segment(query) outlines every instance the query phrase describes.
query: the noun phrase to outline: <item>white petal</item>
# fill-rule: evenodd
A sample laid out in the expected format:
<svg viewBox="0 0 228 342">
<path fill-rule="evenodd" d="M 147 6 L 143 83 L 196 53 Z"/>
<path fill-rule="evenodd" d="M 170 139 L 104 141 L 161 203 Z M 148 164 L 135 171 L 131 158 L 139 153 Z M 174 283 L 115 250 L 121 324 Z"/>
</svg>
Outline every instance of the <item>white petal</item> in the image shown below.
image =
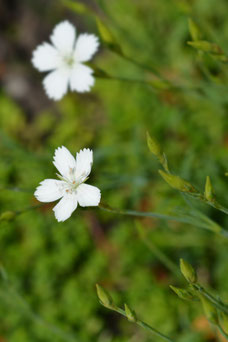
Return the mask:
<svg viewBox="0 0 228 342">
<path fill-rule="evenodd" d="M 91 86 L 95 85 L 94 84 L 94 77 L 92 76 L 93 70 L 87 66 L 86 66 L 82 64 L 76 64 L 76 66 L 72 69 L 70 77 L 70 87 L 72 91 L 75 90 L 78 92 L 86 92 L 90 90 Z"/>
<path fill-rule="evenodd" d="M 68 219 L 76 208 L 77 208 L 77 198 L 75 193 L 71 194 L 68 194 L 63 197 L 53 209 L 56 218 L 58 222 L 62 222 Z"/>
<path fill-rule="evenodd" d="M 62 146 L 55 150 L 54 160 L 53 163 L 63 177 L 72 178 L 70 177 L 73 173 L 73 169 L 74 171 L 76 167 L 76 161 L 75 159 L 66 147 Z"/>
<path fill-rule="evenodd" d="M 67 69 L 65 69 L 61 68 L 63 69 L 58 69 L 50 73 L 44 78 L 43 83 L 46 93 L 48 97 L 55 100 L 59 100 L 66 94 L 68 86 L 70 71 Z"/>
<path fill-rule="evenodd" d="M 76 32 L 75 28 L 70 22 L 66 20 L 56 25 L 50 38 L 53 44 L 61 53 L 66 54 L 71 53 L 73 49 L 75 40 Z"/>
<path fill-rule="evenodd" d="M 35 191 L 34 196 L 41 202 L 51 202 L 57 200 L 63 196 L 62 190 L 62 186 L 64 182 L 59 180 L 51 179 L 47 179 L 43 181 L 42 181 Z"/>
<path fill-rule="evenodd" d="M 74 55 L 76 59 L 77 62 L 84 62 L 89 61 L 98 49 L 99 43 L 99 42 L 98 38 L 95 36 L 96 35 L 84 33 L 86 34 L 80 34 L 76 42 L 75 50 Z"/>
<path fill-rule="evenodd" d="M 101 193 L 99 189 L 97 187 L 86 184 L 82 184 L 78 186 L 77 191 L 77 197 L 79 205 L 83 207 L 88 206 L 98 206 L 100 202 L 101 197 Z"/>
<path fill-rule="evenodd" d="M 90 174 L 92 165 L 93 163 L 93 154 L 92 150 L 84 148 L 84 149 L 79 151 L 76 156 L 76 167 L 75 176 L 77 181 L 84 181 L 85 178 Z"/>
<path fill-rule="evenodd" d="M 32 59 L 32 63 L 34 67 L 40 71 L 48 71 L 57 68 L 60 62 L 60 59 L 58 51 L 51 45 L 47 43 L 43 43 L 43 44 L 38 46 L 33 52 Z"/>
</svg>

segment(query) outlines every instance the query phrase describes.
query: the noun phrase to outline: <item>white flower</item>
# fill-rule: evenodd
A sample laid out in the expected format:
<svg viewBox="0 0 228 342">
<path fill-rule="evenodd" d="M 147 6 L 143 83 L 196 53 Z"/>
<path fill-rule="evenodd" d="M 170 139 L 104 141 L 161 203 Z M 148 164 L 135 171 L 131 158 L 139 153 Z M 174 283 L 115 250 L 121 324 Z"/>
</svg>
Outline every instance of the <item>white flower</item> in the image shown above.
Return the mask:
<svg viewBox="0 0 228 342">
<path fill-rule="evenodd" d="M 56 25 L 50 38 L 53 45 L 46 42 L 40 45 L 33 51 L 32 62 L 35 68 L 42 72 L 51 71 L 43 80 L 43 84 L 46 92 L 49 97 L 55 100 L 59 100 L 66 94 L 69 85 L 71 91 L 83 92 L 87 92 L 94 84 L 93 70 L 82 62 L 88 62 L 98 49 L 99 44 L 98 39 L 95 35 L 86 33 L 80 34 L 76 41 L 76 29 L 69 21 L 64 21 Z"/>
<path fill-rule="evenodd" d="M 78 204 L 83 207 L 88 206 L 98 206 L 100 201 L 101 195 L 100 190 L 96 187 L 86 184 L 84 184 L 90 174 L 93 161 L 93 153 L 91 150 L 87 149 L 80 150 L 80 152 L 76 154 L 76 160 L 66 147 L 62 146 L 55 150 L 54 160 L 53 163 L 61 175 L 57 174 L 60 180 L 52 179 L 46 179 L 40 183 L 34 194 L 37 199 L 41 202 L 51 202 L 62 198 L 53 209 L 56 218 L 59 222 L 64 221 L 70 217 L 73 212 L 77 207 Z"/>
</svg>

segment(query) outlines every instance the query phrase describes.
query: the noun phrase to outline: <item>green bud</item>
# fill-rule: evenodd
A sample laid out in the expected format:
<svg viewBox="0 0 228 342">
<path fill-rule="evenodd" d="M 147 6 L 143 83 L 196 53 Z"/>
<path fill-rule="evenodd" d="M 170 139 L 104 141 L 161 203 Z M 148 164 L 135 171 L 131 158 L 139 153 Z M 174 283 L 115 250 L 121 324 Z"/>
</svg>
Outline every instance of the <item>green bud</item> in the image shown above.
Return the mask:
<svg viewBox="0 0 228 342">
<path fill-rule="evenodd" d="M 175 287 L 175 286 L 170 285 L 170 288 L 176 293 L 178 297 L 184 300 L 193 300 L 194 297 L 191 292 L 185 289 Z"/>
<path fill-rule="evenodd" d="M 205 190 L 204 194 L 205 198 L 209 201 L 212 201 L 214 199 L 213 190 L 210 178 L 208 175 L 206 178 Z"/>
<path fill-rule="evenodd" d="M 136 322 L 137 320 L 137 318 L 135 313 L 132 309 L 131 310 L 127 304 L 124 304 L 126 316 L 129 321 L 132 322 Z"/>
<path fill-rule="evenodd" d="M 180 177 L 175 175 L 169 174 L 161 170 L 159 170 L 159 173 L 166 182 L 173 188 L 183 192 L 193 193 L 197 193 L 197 191 L 192 185 L 192 184 L 186 181 Z"/>
<path fill-rule="evenodd" d="M 120 46 L 113 35 L 109 29 L 104 23 L 104 22 L 99 19 L 101 18 L 96 17 L 96 22 L 98 30 L 100 34 L 101 38 L 106 45 L 112 50 L 121 55 L 122 55 L 122 50 Z"/>
<path fill-rule="evenodd" d="M 195 41 L 190 41 L 186 42 L 189 43 L 187 44 L 198 50 L 202 50 L 201 51 L 217 55 L 224 55 L 224 53 L 220 47 L 217 44 L 208 42 L 209 41 L 202 40 L 199 40 Z"/>
<path fill-rule="evenodd" d="M 6 211 L 0 214 L 0 221 L 10 221 L 14 219 L 16 215 L 16 212 L 10 211 Z"/>
<path fill-rule="evenodd" d="M 198 26 L 190 17 L 188 20 L 188 25 L 191 36 L 193 40 L 193 41 L 197 41 L 201 38 L 201 34 Z"/>
<path fill-rule="evenodd" d="M 147 138 L 147 142 L 149 149 L 156 157 L 160 157 L 162 153 L 162 151 L 161 147 L 159 143 L 156 139 L 151 137 L 149 133 L 150 132 L 146 132 Z"/>
<path fill-rule="evenodd" d="M 192 266 L 187 262 L 183 259 L 180 259 L 180 269 L 182 274 L 189 283 L 196 283 L 197 279 L 196 273 Z"/>
<path fill-rule="evenodd" d="M 228 315 L 223 312 L 221 312 L 220 315 L 220 322 L 222 326 L 222 327 L 226 334 L 228 334 Z"/>
<path fill-rule="evenodd" d="M 102 305 L 108 308 L 113 308 L 114 306 L 114 304 L 112 298 L 100 285 L 96 284 L 97 295 Z"/>
<path fill-rule="evenodd" d="M 213 323 L 216 324 L 218 323 L 218 316 L 216 308 L 212 305 L 212 304 L 206 297 L 201 294 L 198 294 L 199 297 L 203 307 L 204 312 L 208 320 Z"/>
<path fill-rule="evenodd" d="M 152 138 L 149 133 L 150 132 L 146 132 L 147 140 L 147 144 L 151 153 L 155 155 L 161 164 L 167 172 L 169 172 L 168 165 L 168 164 L 165 153 L 163 152 L 159 143 L 154 137 Z"/>
</svg>

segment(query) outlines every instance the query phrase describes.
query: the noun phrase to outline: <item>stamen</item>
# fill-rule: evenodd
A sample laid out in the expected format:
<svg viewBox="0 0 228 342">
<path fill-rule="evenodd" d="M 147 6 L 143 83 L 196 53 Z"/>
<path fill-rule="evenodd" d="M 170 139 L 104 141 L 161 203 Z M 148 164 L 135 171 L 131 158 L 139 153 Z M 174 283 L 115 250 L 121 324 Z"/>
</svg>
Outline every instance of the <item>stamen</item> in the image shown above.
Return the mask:
<svg viewBox="0 0 228 342">
<path fill-rule="evenodd" d="M 63 59 L 66 64 L 70 67 L 72 67 L 73 66 L 75 61 L 74 60 L 73 56 L 71 55 L 67 55 L 69 56 L 64 56 Z"/>
</svg>

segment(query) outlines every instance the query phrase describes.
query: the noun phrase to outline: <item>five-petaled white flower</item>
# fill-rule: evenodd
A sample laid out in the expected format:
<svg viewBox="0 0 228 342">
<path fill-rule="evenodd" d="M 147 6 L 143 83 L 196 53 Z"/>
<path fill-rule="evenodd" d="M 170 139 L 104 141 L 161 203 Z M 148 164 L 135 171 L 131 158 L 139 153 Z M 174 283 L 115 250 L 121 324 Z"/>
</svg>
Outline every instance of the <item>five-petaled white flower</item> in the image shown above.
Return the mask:
<svg viewBox="0 0 228 342">
<path fill-rule="evenodd" d="M 64 221 L 70 217 L 73 212 L 77 207 L 78 204 L 83 207 L 88 206 L 98 206 L 100 201 L 101 195 L 100 190 L 96 187 L 83 183 L 87 180 L 90 173 L 93 161 L 93 153 L 91 150 L 87 149 L 80 150 L 76 155 L 76 160 L 66 147 L 62 146 L 55 150 L 54 160 L 53 163 L 59 172 L 58 176 L 60 180 L 50 179 L 46 179 L 40 183 L 34 194 L 37 199 L 42 202 L 51 202 L 62 198 L 53 209 L 56 218 L 59 222 Z"/>
<path fill-rule="evenodd" d="M 35 68 L 42 72 L 51 71 L 43 80 L 43 84 L 46 92 L 49 97 L 55 100 L 60 100 L 66 93 L 69 85 L 71 91 L 83 92 L 87 92 L 94 84 L 93 70 L 82 62 L 88 62 L 98 49 L 99 43 L 98 39 L 95 35 L 86 33 L 80 34 L 76 41 L 76 29 L 69 21 L 64 21 L 56 25 L 50 38 L 53 45 L 46 42 L 40 45 L 33 51 L 32 62 Z"/>
</svg>

